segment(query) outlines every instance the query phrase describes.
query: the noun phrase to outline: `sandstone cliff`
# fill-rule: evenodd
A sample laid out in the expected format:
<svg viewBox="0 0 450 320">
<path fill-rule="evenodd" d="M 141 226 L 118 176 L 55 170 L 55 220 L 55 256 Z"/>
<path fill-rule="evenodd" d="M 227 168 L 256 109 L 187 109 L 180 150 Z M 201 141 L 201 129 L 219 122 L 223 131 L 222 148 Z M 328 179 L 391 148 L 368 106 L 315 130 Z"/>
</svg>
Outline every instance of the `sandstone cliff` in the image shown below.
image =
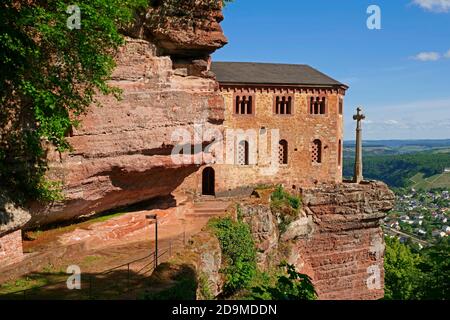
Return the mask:
<svg viewBox="0 0 450 320">
<path fill-rule="evenodd" d="M 384 241 L 380 223 L 388 211 L 392 209 L 394 202 L 394 194 L 381 182 L 367 182 L 360 184 L 346 184 L 325 185 L 299 190 L 302 201 L 302 208 L 299 215 L 281 233 L 275 212 L 271 211 L 269 203 L 262 200 L 245 202 L 240 205 L 244 219 L 251 227 L 258 252 L 258 264 L 263 269 L 269 269 L 284 260 L 296 266 L 298 271 L 307 274 L 312 278 L 320 299 L 378 299 L 384 297 Z"/>
<path fill-rule="evenodd" d="M 171 193 L 185 178 L 197 169 L 197 165 L 175 165 L 170 156 L 174 142 L 171 134 L 178 129 L 185 129 L 192 133 L 194 123 L 210 128 L 221 130 L 224 109 L 223 100 L 217 90 L 218 85 L 209 69 L 210 53 L 227 43 L 219 23 L 222 19 L 221 2 L 208 0 L 197 1 L 191 0 L 177 1 L 176 7 L 171 0 L 155 1 L 130 30 L 123 31 L 128 35 L 126 44 L 117 55 L 117 66 L 111 79 L 111 84 L 123 90 L 122 100 L 118 101 L 111 97 L 99 97 L 102 107 L 93 106 L 83 119 L 80 127 L 74 130 L 69 140 L 74 152 L 61 154 L 55 152 L 49 156 L 50 164 L 49 176 L 63 182 L 65 201 L 44 206 L 37 204 L 31 205 L 32 217 L 27 227 L 45 224 L 99 212 Z"/>
<path fill-rule="evenodd" d="M 277 208 L 271 205 L 270 195 L 273 190 L 269 189 L 256 191 L 256 196 L 236 200 L 236 216 L 249 225 L 256 248 L 258 269 L 272 274 L 281 262 L 285 261 L 295 266 L 298 272 L 308 274 L 313 282 L 320 300 L 370 300 L 384 298 L 384 241 L 380 223 L 388 211 L 392 209 L 394 202 L 394 195 L 383 182 L 364 182 L 360 184 L 348 183 L 318 186 L 299 190 L 302 206 L 297 215 L 284 227 L 280 227 L 283 223 Z M 203 299 L 216 297 L 222 292 L 224 280 L 221 270 L 225 267 L 219 243 L 213 232 L 207 228 L 193 238 L 188 247 L 170 262 L 176 267 L 189 265 L 195 274 L 199 287 L 197 298 Z M 205 290 L 212 295 L 208 297 L 200 293 Z"/>
</svg>

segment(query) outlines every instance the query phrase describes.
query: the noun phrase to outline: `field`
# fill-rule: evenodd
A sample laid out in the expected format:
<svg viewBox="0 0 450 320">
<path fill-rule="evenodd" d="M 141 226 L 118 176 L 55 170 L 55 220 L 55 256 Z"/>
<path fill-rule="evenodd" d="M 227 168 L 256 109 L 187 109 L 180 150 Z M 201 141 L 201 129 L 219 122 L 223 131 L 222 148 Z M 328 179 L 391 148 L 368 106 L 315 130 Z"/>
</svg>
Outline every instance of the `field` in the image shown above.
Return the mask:
<svg viewBox="0 0 450 320">
<path fill-rule="evenodd" d="M 426 178 L 425 178 L 423 173 L 419 173 L 409 179 L 414 183 L 410 187 L 417 189 L 422 189 L 426 190 L 438 188 L 450 188 L 450 172 L 446 172 L 446 173 L 439 174 Z"/>
</svg>

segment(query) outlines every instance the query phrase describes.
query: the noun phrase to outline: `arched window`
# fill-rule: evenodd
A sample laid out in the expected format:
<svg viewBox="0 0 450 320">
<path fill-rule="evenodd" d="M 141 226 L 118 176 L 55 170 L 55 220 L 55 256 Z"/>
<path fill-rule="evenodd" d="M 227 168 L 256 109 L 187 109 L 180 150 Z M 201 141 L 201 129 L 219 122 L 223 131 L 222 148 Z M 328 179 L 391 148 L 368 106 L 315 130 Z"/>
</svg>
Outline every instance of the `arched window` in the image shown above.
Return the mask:
<svg viewBox="0 0 450 320">
<path fill-rule="evenodd" d="M 326 97 L 311 97 L 310 100 L 310 114 L 318 115 L 319 114 L 326 114 Z"/>
<path fill-rule="evenodd" d="M 338 145 L 338 166 L 341 166 L 342 164 L 342 142 L 343 141 L 339 140 Z"/>
<path fill-rule="evenodd" d="M 254 109 L 253 106 L 253 102 L 254 98 L 251 94 L 249 95 L 236 95 L 234 102 L 234 112 L 235 114 L 244 115 L 249 115 L 253 114 Z"/>
<path fill-rule="evenodd" d="M 286 95 L 275 96 L 275 106 L 274 110 L 275 114 L 280 115 L 291 115 L 292 113 L 292 103 L 293 99 L 292 96 Z"/>
<path fill-rule="evenodd" d="M 243 96 L 241 100 L 241 109 L 240 114 L 246 114 L 247 104 L 247 97 L 245 96 Z"/>
<path fill-rule="evenodd" d="M 240 165 L 249 165 L 249 144 L 247 141 L 243 140 L 239 142 L 237 156 L 237 164 Z"/>
<path fill-rule="evenodd" d="M 326 105 L 325 102 L 325 97 L 322 97 L 321 101 L 320 102 L 320 114 L 325 114 Z"/>
<path fill-rule="evenodd" d="M 275 108 L 275 112 L 276 114 L 280 114 L 280 97 L 278 96 L 276 97 Z"/>
<path fill-rule="evenodd" d="M 291 114 L 292 110 L 292 97 L 289 96 L 287 101 L 286 114 Z"/>
<path fill-rule="evenodd" d="M 313 163 L 321 163 L 322 161 L 322 144 L 320 140 L 318 139 L 317 139 L 313 141 L 312 147 L 311 158 Z"/>
<path fill-rule="evenodd" d="M 288 142 L 285 140 L 281 140 L 279 143 L 279 164 L 287 164 L 288 162 Z"/>
</svg>

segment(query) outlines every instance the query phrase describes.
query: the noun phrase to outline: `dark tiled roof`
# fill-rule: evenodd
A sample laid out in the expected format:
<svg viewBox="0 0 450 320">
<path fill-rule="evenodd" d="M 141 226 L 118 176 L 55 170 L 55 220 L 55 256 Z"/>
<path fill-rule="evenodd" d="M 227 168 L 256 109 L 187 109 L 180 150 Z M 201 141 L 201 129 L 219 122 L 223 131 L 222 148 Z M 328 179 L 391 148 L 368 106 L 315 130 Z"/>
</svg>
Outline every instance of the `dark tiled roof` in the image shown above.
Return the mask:
<svg viewBox="0 0 450 320">
<path fill-rule="evenodd" d="M 257 63 L 239 62 L 212 62 L 211 70 L 216 74 L 218 82 L 222 84 L 232 83 L 237 84 L 256 84 L 279 85 L 294 85 L 317 86 L 347 86 L 339 82 L 311 67 L 307 65 L 289 64 Z"/>
</svg>

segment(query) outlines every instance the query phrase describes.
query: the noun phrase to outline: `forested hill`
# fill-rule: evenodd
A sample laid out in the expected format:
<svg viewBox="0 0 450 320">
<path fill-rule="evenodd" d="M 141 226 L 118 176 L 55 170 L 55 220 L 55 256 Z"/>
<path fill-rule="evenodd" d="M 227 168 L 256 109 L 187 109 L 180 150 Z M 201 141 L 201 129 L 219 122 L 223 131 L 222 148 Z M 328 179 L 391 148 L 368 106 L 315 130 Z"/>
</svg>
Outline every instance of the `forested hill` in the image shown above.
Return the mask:
<svg viewBox="0 0 450 320">
<path fill-rule="evenodd" d="M 413 180 L 418 177 L 424 179 L 444 173 L 445 168 L 450 168 L 450 152 L 420 152 L 416 153 L 389 155 L 365 155 L 363 159 L 363 172 L 365 178 L 379 180 L 383 181 L 392 187 L 405 187 L 412 186 L 416 183 Z M 353 174 L 353 169 L 354 161 L 352 157 L 348 156 L 344 158 L 344 177 L 351 177 Z M 449 178 L 450 174 L 446 173 L 444 178 Z M 450 188 L 450 180 L 448 185 Z M 436 179 L 441 177 L 437 176 Z"/>
</svg>

